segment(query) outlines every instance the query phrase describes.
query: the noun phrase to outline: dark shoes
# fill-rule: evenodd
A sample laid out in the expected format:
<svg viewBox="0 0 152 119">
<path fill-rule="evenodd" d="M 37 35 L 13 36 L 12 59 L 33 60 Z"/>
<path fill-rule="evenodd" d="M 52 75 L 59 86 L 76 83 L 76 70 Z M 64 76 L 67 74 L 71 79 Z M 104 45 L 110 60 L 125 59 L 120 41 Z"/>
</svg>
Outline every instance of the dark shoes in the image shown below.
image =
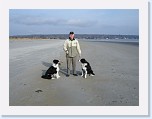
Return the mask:
<svg viewBox="0 0 152 119">
<path fill-rule="evenodd" d="M 74 76 L 78 76 L 78 74 L 73 74 Z"/>
<path fill-rule="evenodd" d="M 66 77 L 67 77 L 71 76 L 67 74 Z"/>
</svg>

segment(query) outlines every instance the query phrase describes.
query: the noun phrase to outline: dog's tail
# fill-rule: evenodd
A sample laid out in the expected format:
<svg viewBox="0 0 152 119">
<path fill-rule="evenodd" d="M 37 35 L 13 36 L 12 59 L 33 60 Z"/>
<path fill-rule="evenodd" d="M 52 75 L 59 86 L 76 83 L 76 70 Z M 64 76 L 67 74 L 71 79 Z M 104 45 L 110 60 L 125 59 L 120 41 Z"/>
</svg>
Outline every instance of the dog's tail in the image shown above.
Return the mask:
<svg viewBox="0 0 152 119">
<path fill-rule="evenodd" d="M 46 79 L 51 79 L 53 77 L 50 76 L 42 75 L 41 78 Z"/>
<path fill-rule="evenodd" d="M 91 69 L 91 75 L 94 76 L 95 75 L 93 71 Z"/>
</svg>

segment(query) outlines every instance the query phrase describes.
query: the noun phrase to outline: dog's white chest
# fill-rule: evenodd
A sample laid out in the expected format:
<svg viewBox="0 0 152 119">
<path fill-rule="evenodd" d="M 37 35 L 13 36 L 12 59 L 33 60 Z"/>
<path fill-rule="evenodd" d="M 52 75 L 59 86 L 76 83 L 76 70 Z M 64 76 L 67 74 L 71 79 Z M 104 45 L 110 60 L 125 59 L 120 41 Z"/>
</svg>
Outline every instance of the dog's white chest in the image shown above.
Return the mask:
<svg viewBox="0 0 152 119">
<path fill-rule="evenodd" d="M 59 67 L 57 65 L 57 73 L 59 71 Z"/>
<path fill-rule="evenodd" d="M 59 67 L 58 64 L 53 64 L 53 67 L 56 68 L 57 73 L 59 71 Z"/>
<path fill-rule="evenodd" d="M 83 70 L 86 70 L 86 67 L 87 63 L 82 63 L 81 65 Z"/>
</svg>

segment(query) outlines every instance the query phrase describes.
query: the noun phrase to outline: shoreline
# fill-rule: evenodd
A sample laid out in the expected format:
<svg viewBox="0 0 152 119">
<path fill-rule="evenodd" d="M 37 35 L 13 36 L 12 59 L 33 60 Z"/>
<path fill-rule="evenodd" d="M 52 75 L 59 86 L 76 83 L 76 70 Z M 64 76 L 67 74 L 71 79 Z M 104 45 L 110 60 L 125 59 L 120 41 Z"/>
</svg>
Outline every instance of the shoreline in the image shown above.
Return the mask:
<svg viewBox="0 0 152 119">
<path fill-rule="evenodd" d="M 112 43 L 119 44 L 130 45 L 134 45 L 139 46 L 139 42 L 134 41 L 136 42 L 132 41 L 134 42 L 121 41 L 85 41 L 83 42 L 88 42 L 101 43 Z"/>
</svg>

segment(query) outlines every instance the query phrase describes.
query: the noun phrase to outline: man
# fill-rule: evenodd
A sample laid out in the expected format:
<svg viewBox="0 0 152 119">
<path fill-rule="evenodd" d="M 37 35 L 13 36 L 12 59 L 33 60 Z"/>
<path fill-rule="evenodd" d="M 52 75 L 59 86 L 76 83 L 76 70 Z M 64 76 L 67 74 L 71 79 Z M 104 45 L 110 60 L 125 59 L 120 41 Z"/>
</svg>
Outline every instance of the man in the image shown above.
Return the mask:
<svg viewBox="0 0 152 119">
<path fill-rule="evenodd" d="M 80 46 L 78 40 L 77 41 L 74 37 L 74 32 L 70 32 L 69 35 L 69 39 L 67 39 L 64 43 L 64 50 L 66 53 L 67 67 L 67 77 L 71 76 L 70 75 L 70 67 L 72 62 L 73 75 L 75 76 L 78 76 L 76 72 L 76 63 L 78 55 L 79 55 L 80 58 L 81 54 L 81 51 Z"/>
</svg>

